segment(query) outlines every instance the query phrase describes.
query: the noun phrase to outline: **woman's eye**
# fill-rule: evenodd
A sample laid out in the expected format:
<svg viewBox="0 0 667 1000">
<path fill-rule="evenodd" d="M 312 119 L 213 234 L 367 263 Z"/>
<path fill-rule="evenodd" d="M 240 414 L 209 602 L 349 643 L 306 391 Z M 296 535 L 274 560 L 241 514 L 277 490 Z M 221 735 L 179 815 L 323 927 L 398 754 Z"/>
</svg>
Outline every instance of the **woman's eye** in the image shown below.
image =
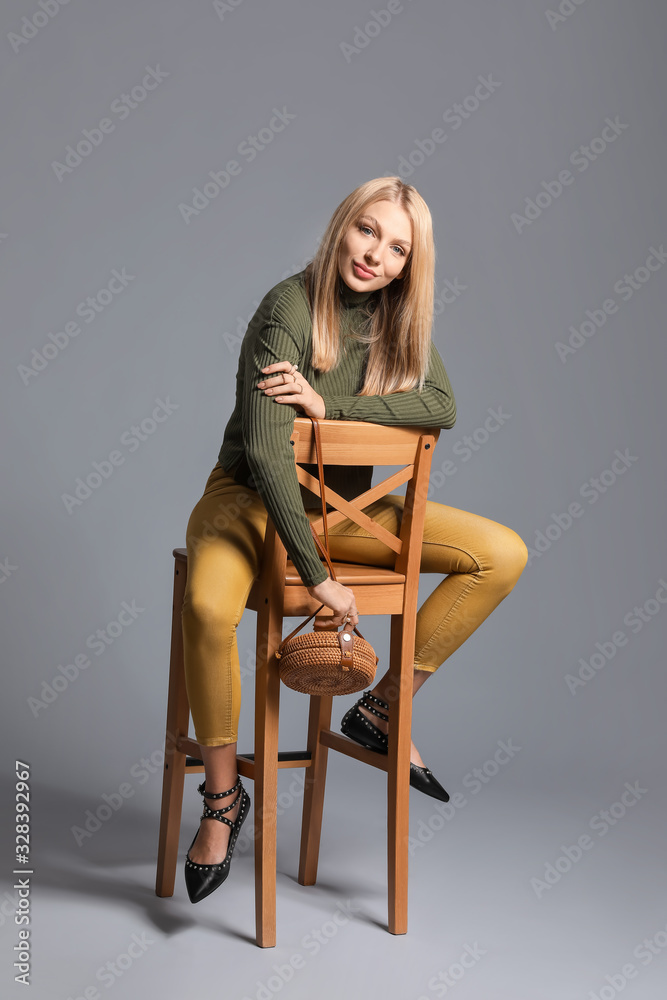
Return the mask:
<svg viewBox="0 0 667 1000">
<path fill-rule="evenodd" d="M 373 230 L 367 225 L 362 224 L 358 226 L 361 232 L 366 231 L 371 234 L 373 233 Z M 402 247 L 396 245 L 393 247 L 399 251 L 400 255 L 405 256 L 405 252 Z"/>
</svg>

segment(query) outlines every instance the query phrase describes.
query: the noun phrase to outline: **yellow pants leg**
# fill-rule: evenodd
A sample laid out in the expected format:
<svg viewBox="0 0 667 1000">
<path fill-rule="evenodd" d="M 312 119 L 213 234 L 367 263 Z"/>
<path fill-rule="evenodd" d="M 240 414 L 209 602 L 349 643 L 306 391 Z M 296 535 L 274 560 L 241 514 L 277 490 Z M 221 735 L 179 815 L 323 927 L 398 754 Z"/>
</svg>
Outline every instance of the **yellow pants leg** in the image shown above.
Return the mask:
<svg viewBox="0 0 667 1000">
<path fill-rule="evenodd" d="M 445 577 L 419 608 L 416 621 L 415 667 L 432 673 L 465 641 L 512 590 L 527 562 L 528 550 L 520 536 L 510 528 L 488 518 L 432 501 L 427 501 L 426 506 L 420 566 L 420 573 L 436 573 Z M 350 519 L 346 519 L 331 528 L 329 534 L 332 559 L 391 567 L 396 556 L 391 550 Z M 366 513 L 397 536 L 400 530 L 404 498 L 396 494 L 390 494 L 363 509 Z"/>
<path fill-rule="evenodd" d="M 254 578 L 259 574 L 267 516 L 267 512 L 257 492 L 240 486 L 217 463 L 209 476 L 203 495 L 191 512 L 186 531 L 188 573 L 182 611 L 185 681 L 197 741 L 200 745 L 217 746 L 237 741 L 241 699 L 241 675 L 236 633 Z"/>
</svg>

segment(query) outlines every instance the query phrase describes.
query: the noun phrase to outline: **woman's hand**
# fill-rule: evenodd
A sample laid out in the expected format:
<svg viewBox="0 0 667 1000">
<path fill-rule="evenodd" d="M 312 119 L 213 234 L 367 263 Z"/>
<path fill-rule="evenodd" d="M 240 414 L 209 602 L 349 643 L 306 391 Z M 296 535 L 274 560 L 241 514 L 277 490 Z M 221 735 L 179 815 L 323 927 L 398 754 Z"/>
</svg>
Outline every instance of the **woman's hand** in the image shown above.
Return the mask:
<svg viewBox="0 0 667 1000">
<path fill-rule="evenodd" d="M 320 603 L 331 609 L 335 613 L 332 615 L 316 617 L 314 623 L 314 630 L 325 630 L 336 629 L 342 625 L 347 615 L 351 626 L 358 625 L 358 615 L 354 593 L 350 588 L 329 577 L 315 586 L 307 587 L 308 593 Z"/>
<path fill-rule="evenodd" d="M 322 396 L 315 392 L 303 375 L 296 370 L 297 366 L 288 361 L 280 361 L 272 364 L 262 370 L 264 379 L 257 384 L 258 388 L 278 402 L 293 405 L 307 416 L 312 416 L 319 419 L 325 419 L 325 404 Z"/>
</svg>

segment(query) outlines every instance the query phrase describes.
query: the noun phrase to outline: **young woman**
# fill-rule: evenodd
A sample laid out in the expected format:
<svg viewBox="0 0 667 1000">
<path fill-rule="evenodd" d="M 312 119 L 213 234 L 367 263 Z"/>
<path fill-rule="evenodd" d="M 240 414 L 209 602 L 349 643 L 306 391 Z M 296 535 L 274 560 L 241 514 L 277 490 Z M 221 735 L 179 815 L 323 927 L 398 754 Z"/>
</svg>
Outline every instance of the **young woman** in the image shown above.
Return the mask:
<svg viewBox="0 0 667 1000">
<path fill-rule="evenodd" d="M 185 860 L 186 887 L 192 903 L 204 898 L 226 879 L 236 839 L 251 802 L 238 775 L 236 761 L 241 682 L 236 633 L 253 580 L 259 573 L 268 512 L 308 594 L 334 612 L 316 619 L 315 628 L 338 627 L 345 621 L 359 623 L 353 591 L 330 577 L 312 536 L 309 522 L 321 514 L 321 500 L 298 482 L 290 440 L 295 414 L 393 425 L 451 428 L 456 420 L 456 405 L 444 364 L 431 338 L 434 290 L 435 252 L 430 211 L 414 187 L 396 177 L 380 177 L 357 187 L 335 210 L 315 256 L 305 269 L 276 284 L 265 296 L 249 324 L 242 343 L 236 379 L 236 405 L 226 427 L 219 457 L 187 525 L 188 576 L 182 612 L 186 685 L 197 740 L 205 768 L 203 816 Z M 493 520 L 427 500 L 420 571 L 444 577 L 417 613 L 413 694 L 511 592 L 527 561 L 527 547 L 518 534 Z M 392 697 L 385 673 L 344 716 L 340 727 L 346 735 L 380 752 L 387 753 L 388 699 Z M 329 529 L 331 559 L 392 566 L 394 553 L 348 518 Z M 325 484 L 349 500 L 371 487 L 372 468 L 325 467 Z M 446 802 L 449 795 L 425 765 L 412 742 L 410 785 Z M 394 534 L 399 534 L 404 497 L 391 494 L 364 509 Z"/>
</svg>

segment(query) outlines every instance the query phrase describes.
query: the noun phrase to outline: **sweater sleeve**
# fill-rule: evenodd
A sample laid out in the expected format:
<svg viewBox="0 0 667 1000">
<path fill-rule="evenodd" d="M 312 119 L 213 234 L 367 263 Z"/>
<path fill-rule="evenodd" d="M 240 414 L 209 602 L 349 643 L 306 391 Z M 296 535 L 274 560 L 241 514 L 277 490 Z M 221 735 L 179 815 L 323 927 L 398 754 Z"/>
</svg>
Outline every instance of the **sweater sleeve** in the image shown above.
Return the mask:
<svg viewBox="0 0 667 1000">
<path fill-rule="evenodd" d="M 425 427 L 452 428 L 456 419 L 456 403 L 443 361 L 433 341 L 431 341 L 430 361 L 423 388 L 421 394 L 416 387 L 410 390 L 379 395 L 359 396 L 324 396 L 325 408 L 325 419 L 357 420 L 393 426 L 403 425 Z"/>
<path fill-rule="evenodd" d="M 294 452 L 290 443 L 296 412 L 292 405 L 278 403 L 256 386 L 264 376 L 261 369 L 276 362 L 286 360 L 301 366 L 305 351 L 302 339 L 284 319 L 277 318 L 275 309 L 270 319 L 250 335 L 246 348 L 243 408 L 243 436 L 247 461 L 257 490 L 295 567 L 305 586 L 313 586 L 329 578 L 328 570 L 322 562 L 311 532 L 309 520 L 305 512 L 294 460 Z"/>
</svg>

